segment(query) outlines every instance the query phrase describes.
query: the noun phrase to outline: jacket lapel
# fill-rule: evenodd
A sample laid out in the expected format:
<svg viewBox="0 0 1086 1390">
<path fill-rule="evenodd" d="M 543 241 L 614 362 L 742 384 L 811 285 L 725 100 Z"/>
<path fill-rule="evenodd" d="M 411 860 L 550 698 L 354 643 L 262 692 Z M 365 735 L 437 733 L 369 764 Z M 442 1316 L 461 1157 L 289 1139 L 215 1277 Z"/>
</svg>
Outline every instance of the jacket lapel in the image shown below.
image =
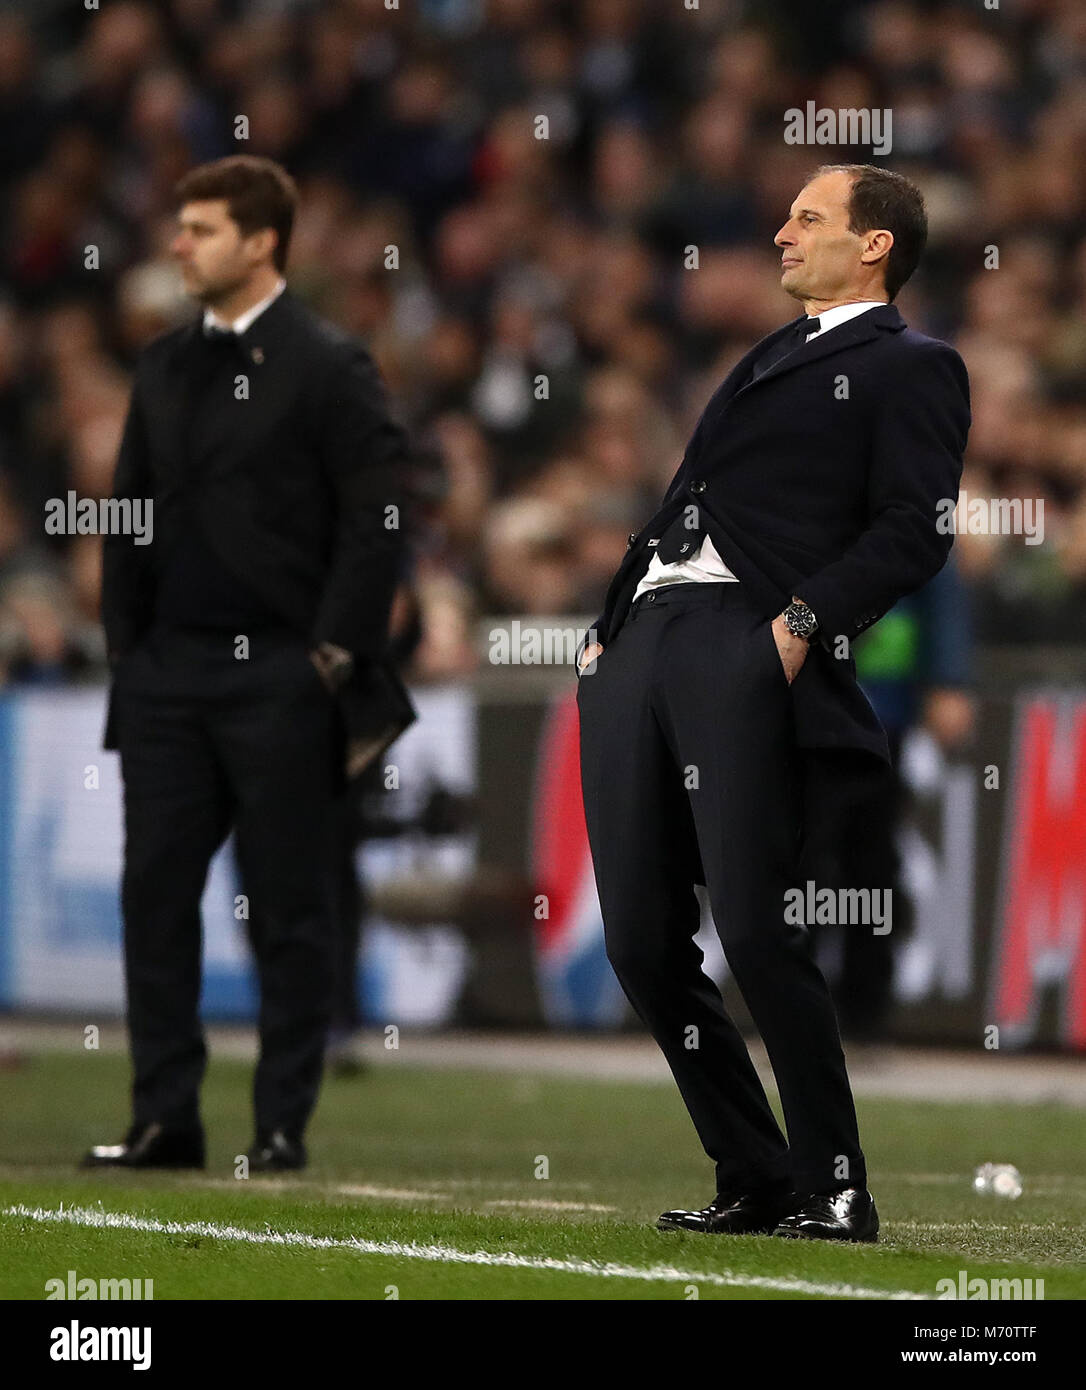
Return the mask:
<svg viewBox="0 0 1086 1390">
<path fill-rule="evenodd" d="M 734 400 L 752 390 L 759 389 L 779 376 L 839 351 L 873 339 L 882 331 L 900 331 L 906 327 L 895 306 L 887 304 L 863 313 L 834 328 L 828 330 L 789 354 L 762 374 L 757 380 L 752 380 L 752 369 L 755 362 L 785 335 L 794 330 L 806 315 L 794 319 L 756 343 L 732 369 L 710 400 L 703 414 L 706 425 L 716 421 Z"/>
<path fill-rule="evenodd" d="M 168 461 L 163 470 L 176 479 L 188 472 L 192 443 L 197 431 L 190 403 L 191 391 L 190 380 L 197 354 L 200 350 L 201 319 L 197 318 L 185 326 L 174 342 L 161 374 L 161 386 L 157 393 L 157 408 L 162 418 L 161 438 Z"/>
<path fill-rule="evenodd" d="M 777 342 L 793 330 L 800 320 L 797 318 L 771 333 L 754 345 L 734 366 L 709 402 L 706 414 L 711 410 L 716 413 L 723 409 L 745 385 L 749 380 L 754 363 Z"/>
<path fill-rule="evenodd" d="M 820 334 L 811 341 L 805 343 L 773 365 L 755 380 L 747 380 L 733 395 L 756 389 L 786 373 L 841 351 L 874 339 L 883 331 L 901 331 L 905 326 L 896 307 L 889 303 L 876 308 L 870 309 Z M 798 319 L 758 345 L 754 355 L 760 355 L 779 337 L 799 323 Z"/>
<path fill-rule="evenodd" d="M 246 355 L 258 365 L 272 353 L 277 353 L 287 340 L 300 303 L 289 288 L 285 288 L 272 304 L 263 312 L 239 339 L 244 346 Z"/>
</svg>

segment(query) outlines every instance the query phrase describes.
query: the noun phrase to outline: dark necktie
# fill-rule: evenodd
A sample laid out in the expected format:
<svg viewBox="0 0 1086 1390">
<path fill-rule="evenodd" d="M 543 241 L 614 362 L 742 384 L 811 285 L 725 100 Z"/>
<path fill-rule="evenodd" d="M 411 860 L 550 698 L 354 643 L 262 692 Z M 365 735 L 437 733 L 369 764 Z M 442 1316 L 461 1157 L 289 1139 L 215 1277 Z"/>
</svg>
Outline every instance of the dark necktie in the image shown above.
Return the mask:
<svg viewBox="0 0 1086 1390">
<path fill-rule="evenodd" d="M 202 329 L 201 336 L 205 345 L 214 349 L 223 349 L 237 342 L 237 335 L 233 330 L 213 325 L 204 325 Z"/>
<path fill-rule="evenodd" d="M 751 379 L 756 380 L 772 367 L 806 342 L 807 336 L 820 330 L 820 320 L 816 317 L 802 320 L 797 324 L 754 363 Z"/>
<path fill-rule="evenodd" d="M 689 559 L 696 553 L 705 535 L 705 529 L 701 523 L 700 510 L 691 504 L 689 508 L 685 507 L 666 530 L 656 546 L 656 553 L 662 563 L 668 564 Z M 815 317 L 801 320 L 754 364 L 751 380 L 756 380 L 767 370 L 806 342 L 807 337 L 820 329 L 820 320 Z"/>
<path fill-rule="evenodd" d="M 698 548 L 704 535 L 704 529 L 701 524 L 700 509 L 693 504 L 688 504 L 665 531 L 656 548 L 656 554 L 664 564 L 668 564 L 690 559 Z"/>
</svg>

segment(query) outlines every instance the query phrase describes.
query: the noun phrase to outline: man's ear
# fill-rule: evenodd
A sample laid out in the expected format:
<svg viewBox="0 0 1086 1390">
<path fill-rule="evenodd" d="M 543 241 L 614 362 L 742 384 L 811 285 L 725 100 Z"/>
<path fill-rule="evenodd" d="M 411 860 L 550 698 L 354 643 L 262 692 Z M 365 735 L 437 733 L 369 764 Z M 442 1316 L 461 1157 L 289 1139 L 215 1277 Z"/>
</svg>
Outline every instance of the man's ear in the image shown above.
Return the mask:
<svg viewBox="0 0 1086 1390">
<path fill-rule="evenodd" d="M 278 232 L 272 227 L 258 229 L 247 238 L 250 248 L 254 264 L 264 260 L 270 260 L 278 244 Z"/>
<path fill-rule="evenodd" d="M 894 242 L 893 234 L 889 230 L 883 229 L 877 229 L 864 234 L 868 245 L 861 253 L 861 261 L 865 264 L 875 264 L 889 254 Z"/>
</svg>

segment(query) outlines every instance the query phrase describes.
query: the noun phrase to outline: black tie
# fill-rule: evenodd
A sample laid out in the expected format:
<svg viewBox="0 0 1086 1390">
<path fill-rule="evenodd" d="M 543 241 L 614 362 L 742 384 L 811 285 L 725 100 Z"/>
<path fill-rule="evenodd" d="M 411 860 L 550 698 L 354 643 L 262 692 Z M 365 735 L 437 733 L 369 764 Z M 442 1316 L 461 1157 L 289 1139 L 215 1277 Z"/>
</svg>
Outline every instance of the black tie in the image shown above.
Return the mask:
<svg viewBox="0 0 1086 1390">
<path fill-rule="evenodd" d="M 237 336 L 233 330 L 213 325 L 204 325 L 202 331 L 203 340 L 213 346 L 220 347 L 237 340 Z"/>
<path fill-rule="evenodd" d="M 662 562 L 668 564 L 690 559 L 697 550 L 704 535 L 704 529 L 701 523 L 700 510 L 695 504 L 688 504 L 666 530 L 656 548 L 656 553 Z"/>
<path fill-rule="evenodd" d="M 751 379 L 756 380 L 774 365 L 806 342 L 807 336 L 818 331 L 820 327 L 820 320 L 815 317 L 800 321 L 762 356 L 753 366 Z"/>
</svg>

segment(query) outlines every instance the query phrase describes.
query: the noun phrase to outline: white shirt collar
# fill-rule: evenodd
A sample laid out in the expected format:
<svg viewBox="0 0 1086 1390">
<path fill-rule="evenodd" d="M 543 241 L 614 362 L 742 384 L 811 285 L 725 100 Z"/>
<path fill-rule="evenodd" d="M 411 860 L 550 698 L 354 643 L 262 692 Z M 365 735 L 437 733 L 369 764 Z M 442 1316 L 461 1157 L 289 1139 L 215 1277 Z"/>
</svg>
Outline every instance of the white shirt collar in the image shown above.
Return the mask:
<svg viewBox="0 0 1086 1390">
<path fill-rule="evenodd" d="M 884 307 L 887 301 L 865 301 L 842 305 L 823 311 L 818 315 L 808 317 L 817 317 L 820 322 L 819 330 L 814 334 L 808 335 L 808 342 L 812 338 L 875 307 Z"/>
<path fill-rule="evenodd" d="M 280 277 L 273 291 L 261 301 L 242 314 L 231 323 L 218 317 L 211 308 L 204 310 L 203 322 L 205 329 L 211 327 L 230 330 L 239 335 L 244 334 L 256 319 L 270 306 L 286 287 L 285 279 Z"/>
</svg>

